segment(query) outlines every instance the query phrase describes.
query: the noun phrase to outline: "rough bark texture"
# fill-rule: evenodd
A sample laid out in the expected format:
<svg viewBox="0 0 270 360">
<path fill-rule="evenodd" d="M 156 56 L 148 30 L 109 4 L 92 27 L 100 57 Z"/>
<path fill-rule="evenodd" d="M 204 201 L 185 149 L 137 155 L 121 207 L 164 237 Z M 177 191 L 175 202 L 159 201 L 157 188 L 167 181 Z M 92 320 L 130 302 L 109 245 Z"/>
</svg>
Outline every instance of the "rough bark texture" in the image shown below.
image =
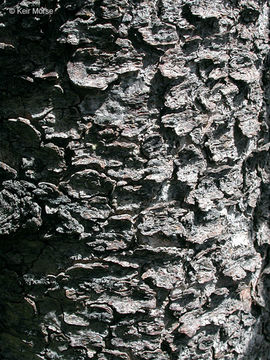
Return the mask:
<svg viewBox="0 0 270 360">
<path fill-rule="evenodd" d="M 269 148 L 270 58 L 268 54 L 269 6 L 266 0 L 84 0 L 21 1 L 13 0 L 0 6 L 1 121 L 0 142 L 0 215 L 1 235 L 0 352 L 2 360 L 137 360 L 270 359 L 269 228 Z M 42 6 L 46 9 L 41 15 L 33 12 Z"/>
</svg>

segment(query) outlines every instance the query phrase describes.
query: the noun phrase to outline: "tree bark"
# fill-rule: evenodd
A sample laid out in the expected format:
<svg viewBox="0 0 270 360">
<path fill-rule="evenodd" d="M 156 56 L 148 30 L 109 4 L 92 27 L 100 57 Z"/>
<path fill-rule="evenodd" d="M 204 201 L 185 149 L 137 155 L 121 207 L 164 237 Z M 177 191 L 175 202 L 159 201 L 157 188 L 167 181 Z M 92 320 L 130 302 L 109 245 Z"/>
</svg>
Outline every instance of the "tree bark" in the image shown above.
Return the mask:
<svg viewBox="0 0 270 360">
<path fill-rule="evenodd" d="M 14 1 L 0 5 L 0 84 L 1 96 L 0 119 L 0 240 L 1 244 L 0 351 L 2 360 L 135 360 L 149 360 L 270 359 L 269 294 L 269 244 L 270 234 L 269 211 L 269 106 L 270 102 L 269 5 L 266 0 L 80 0 Z"/>
</svg>

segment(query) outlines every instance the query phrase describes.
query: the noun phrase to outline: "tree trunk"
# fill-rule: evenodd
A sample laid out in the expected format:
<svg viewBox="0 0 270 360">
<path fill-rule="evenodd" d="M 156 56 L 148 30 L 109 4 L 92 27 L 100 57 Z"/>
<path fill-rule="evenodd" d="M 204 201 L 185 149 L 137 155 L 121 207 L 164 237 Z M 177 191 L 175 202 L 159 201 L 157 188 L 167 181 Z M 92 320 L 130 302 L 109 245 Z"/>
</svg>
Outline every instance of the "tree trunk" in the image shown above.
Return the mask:
<svg viewBox="0 0 270 360">
<path fill-rule="evenodd" d="M 0 81 L 1 97 L 0 120 L 0 231 L 1 237 L 0 354 L 2 360 L 151 360 L 270 359 L 269 208 L 269 119 L 270 105 L 269 5 L 266 0 L 66 0 L 14 1 L 0 5 Z"/>
</svg>

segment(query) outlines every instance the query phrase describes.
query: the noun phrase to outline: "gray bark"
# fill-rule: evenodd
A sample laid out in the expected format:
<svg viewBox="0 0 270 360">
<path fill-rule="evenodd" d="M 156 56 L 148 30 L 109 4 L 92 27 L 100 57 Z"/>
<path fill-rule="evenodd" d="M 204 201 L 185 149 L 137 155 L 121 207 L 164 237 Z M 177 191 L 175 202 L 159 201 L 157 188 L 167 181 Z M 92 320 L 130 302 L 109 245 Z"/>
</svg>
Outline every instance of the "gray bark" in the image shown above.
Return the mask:
<svg viewBox="0 0 270 360">
<path fill-rule="evenodd" d="M 270 359 L 269 292 L 269 243 L 270 235 L 269 212 L 269 105 L 270 101 L 269 6 L 266 0 L 82 0 L 14 1 L 0 5 L 0 84 L 1 96 L 0 119 L 0 240 L 1 244 L 0 271 L 0 354 L 2 360 L 119 360 L 149 360 Z"/>
</svg>

